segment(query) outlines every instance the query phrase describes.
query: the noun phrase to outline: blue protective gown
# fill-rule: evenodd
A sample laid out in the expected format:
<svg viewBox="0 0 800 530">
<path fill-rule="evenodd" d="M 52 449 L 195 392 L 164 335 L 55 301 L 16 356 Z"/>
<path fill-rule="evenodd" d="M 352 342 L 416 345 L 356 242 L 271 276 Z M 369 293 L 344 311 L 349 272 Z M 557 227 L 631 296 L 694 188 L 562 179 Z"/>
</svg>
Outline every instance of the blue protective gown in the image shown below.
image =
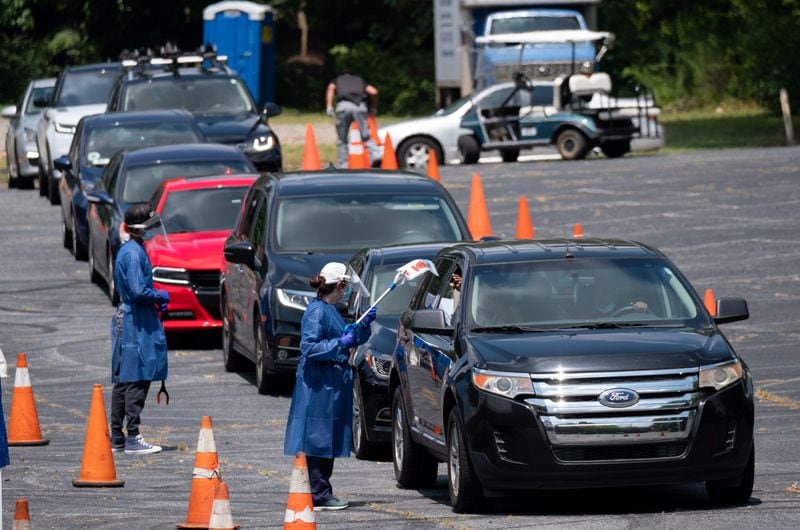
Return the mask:
<svg viewBox="0 0 800 530">
<path fill-rule="evenodd" d="M 121 301 L 119 307 L 123 312 L 122 336 L 118 337 L 116 326 L 116 318 L 112 319 L 111 331 L 112 341 L 112 383 L 126 383 L 147 380 L 151 381 L 166 380 L 168 370 L 166 337 L 156 309 L 156 303 L 161 301 L 160 293 L 153 287 L 152 268 L 143 246 L 132 239 L 123 244 L 117 254 L 114 271 L 114 277 Z"/>
<path fill-rule="evenodd" d="M 350 351 L 342 346 L 340 340 L 345 324 L 335 306 L 316 298 L 309 305 L 303 316 L 301 326 L 301 357 L 297 367 L 296 380 L 284 441 L 284 454 L 293 456 L 301 450 L 310 456 L 332 458 L 349 456 L 351 448 L 353 378 L 352 369 L 348 362 Z M 354 333 L 358 344 L 366 342 L 370 334 L 369 326 L 359 325 Z"/>
</svg>

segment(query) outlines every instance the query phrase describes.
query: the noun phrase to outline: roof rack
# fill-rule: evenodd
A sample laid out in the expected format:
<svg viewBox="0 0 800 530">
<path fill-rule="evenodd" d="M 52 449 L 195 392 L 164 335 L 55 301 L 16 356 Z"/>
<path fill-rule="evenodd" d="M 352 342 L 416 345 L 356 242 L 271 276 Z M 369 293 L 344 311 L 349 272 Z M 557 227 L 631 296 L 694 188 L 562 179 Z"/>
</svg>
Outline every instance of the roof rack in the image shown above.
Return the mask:
<svg viewBox="0 0 800 530">
<path fill-rule="evenodd" d="M 185 53 L 172 43 L 168 42 L 159 49 L 159 54 L 155 55 L 150 48 L 143 48 L 131 50 L 124 49 L 120 55 L 120 62 L 124 73 L 143 75 L 148 75 L 148 71 L 157 70 L 170 71 L 177 75 L 179 74 L 179 68 L 188 65 L 196 65 L 205 72 L 222 71 L 228 73 L 230 69 L 227 63 L 228 55 L 218 55 L 216 46 L 210 43 L 205 44 L 192 53 Z"/>
</svg>

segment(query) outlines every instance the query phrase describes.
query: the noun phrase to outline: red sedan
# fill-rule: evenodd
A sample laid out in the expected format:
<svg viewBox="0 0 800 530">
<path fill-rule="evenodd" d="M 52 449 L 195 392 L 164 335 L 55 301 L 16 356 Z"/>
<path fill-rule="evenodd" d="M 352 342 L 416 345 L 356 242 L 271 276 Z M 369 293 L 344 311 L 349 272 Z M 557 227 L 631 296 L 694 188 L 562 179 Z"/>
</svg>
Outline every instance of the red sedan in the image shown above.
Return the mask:
<svg viewBox="0 0 800 530">
<path fill-rule="evenodd" d="M 223 243 L 234 227 L 247 191 L 258 175 L 222 175 L 216 176 L 177 178 L 163 182 L 150 200 L 163 220 L 163 229 L 144 244 L 152 265 L 154 288 L 168 290 L 170 298 L 168 309 L 162 316 L 166 331 L 177 331 L 218 328 L 222 326 L 220 311 L 220 271 Z"/>
</svg>

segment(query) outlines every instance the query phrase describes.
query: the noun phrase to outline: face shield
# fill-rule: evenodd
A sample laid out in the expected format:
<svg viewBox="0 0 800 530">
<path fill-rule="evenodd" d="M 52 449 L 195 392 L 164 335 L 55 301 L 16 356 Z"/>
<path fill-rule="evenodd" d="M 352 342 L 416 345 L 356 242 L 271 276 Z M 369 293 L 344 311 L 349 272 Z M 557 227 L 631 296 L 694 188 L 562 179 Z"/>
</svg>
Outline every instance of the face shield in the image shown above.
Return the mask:
<svg viewBox="0 0 800 530">
<path fill-rule="evenodd" d="M 130 224 L 126 224 L 125 227 L 129 233 L 136 235 L 147 240 L 151 239 L 158 234 L 163 234 L 166 238 L 166 232 L 163 226 L 160 215 L 157 212 L 153 211 L 147 219 L 141 222 Z"/>
</svg>

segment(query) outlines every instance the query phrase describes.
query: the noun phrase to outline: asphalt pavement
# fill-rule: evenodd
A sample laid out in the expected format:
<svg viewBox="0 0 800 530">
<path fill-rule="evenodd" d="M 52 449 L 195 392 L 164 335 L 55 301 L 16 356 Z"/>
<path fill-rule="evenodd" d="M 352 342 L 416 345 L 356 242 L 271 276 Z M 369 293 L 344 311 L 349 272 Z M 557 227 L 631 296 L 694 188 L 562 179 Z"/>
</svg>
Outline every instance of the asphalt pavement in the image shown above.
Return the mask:
<svg viewBox="0 0 800 530">
<path fill-rule="evenodd" d="M 337 460 L 332 482 L 337 495 L 352 502 L 350 510 L 316 514 L 319 528 L 543 528 L 797 528 L 800 514 L 800 258 L 797 241 L 800 218 L 800 148 L 725 150 L 565 162 L 551 161 L 442 167 L 442 180 L 466 215 L 473 171 L 480 173 L 495 234 L 514 236 L 519 195 L 526 195 L 537 237 L 571 236 L 574 223 L 581 223 L 586 237 L 623 237 L 647 243 L 664 250 L 700 292 L 712 287 L 717 296 L 742 296 L 749 300 L 751 319 L 721 328 L 752 369 L 759 398 L 756 410 L 756 474 L 754 495 L 748 505 L 722 508 L 710 504 L 701 485 L 597 490 L 533 492 L 500 502 L 481 514 L 455 515 L 448 505 L 443 465 L 436 488 L 421 491 L 396 488 L 391 461 Z M 116 477 L 126 481 L 123 488 L 73 488 L 72 481 L 80 471 L 93 384 L 103 384 L 106 411 L 110 403 L 110 321 L 113 309 L 103 289 L 90 283 L 87 262 L 76 262 L 61 243 L 60 211 L 33 191 L 0 189 L 0 345 L 8 363 L 9 378 L 1 380 L 3 404 L 8 422 L 17 352 L 26 352 L 42 432 L 49 446 L 11 448 L 11 463 L 2 473 L 4 528 L 9 528 L 16 498 L 28 498 L 33 528 L 171 528 L 186 517 L 201 415 L 212 416 L 222 475 L 229 486 L 234 521 L 244 528 L 282 527 L 293 461 L 281 451 L 290 395 L 258 396 L 251 373 L 231 374 L 223 370 L 219 338 L 209 333 L 187 338 L 170 337 L 170 405 L 156 405 L 154 388 L 143 414 L 142 432 L 147 440 L 167 446 L 162 454 L 139 456 L 115 454 Z"/>
</svg>

